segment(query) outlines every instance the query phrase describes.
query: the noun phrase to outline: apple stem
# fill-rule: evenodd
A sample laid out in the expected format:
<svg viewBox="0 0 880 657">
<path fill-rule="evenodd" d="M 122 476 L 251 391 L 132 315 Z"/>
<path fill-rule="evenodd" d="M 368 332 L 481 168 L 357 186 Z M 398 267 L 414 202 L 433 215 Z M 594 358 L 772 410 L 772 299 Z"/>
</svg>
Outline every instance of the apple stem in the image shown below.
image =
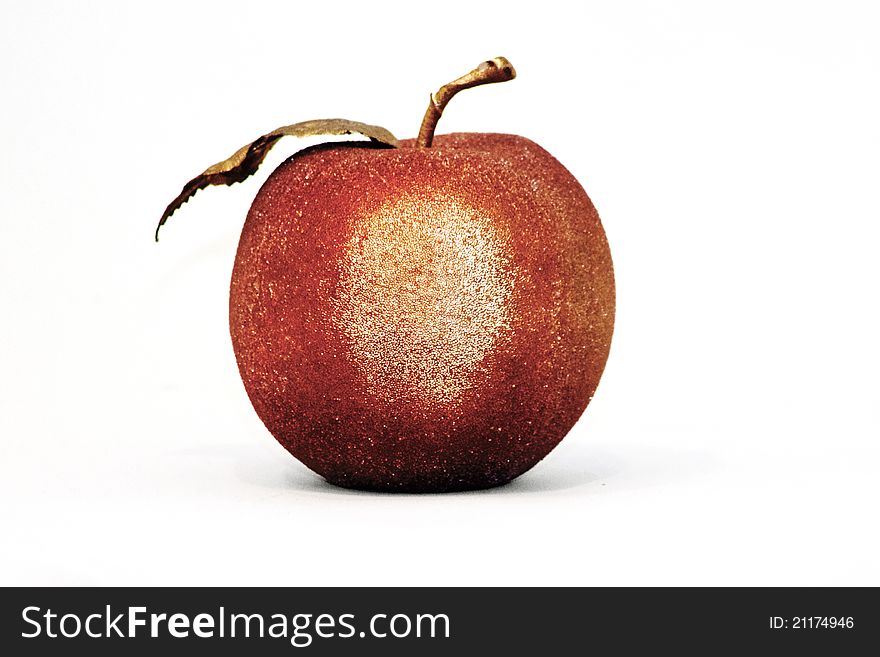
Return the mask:
<svg viewBox="0 0 880 657">
<path fill-rule="evenodd" d="M 498 57 L 492 60 L 485 61 L 469 73 L 443 86 L 435 93 L 430 96 L 429 105 L 422 122 L 417 140 L 417 146 L 426 148 L 432 145 L 437 123 L 448 103 L 459 91 L 480 85 L 507 81 L 513 79 L 516 75 L 515 70 L 507 59 L 503 57 Z"/>
</svg>

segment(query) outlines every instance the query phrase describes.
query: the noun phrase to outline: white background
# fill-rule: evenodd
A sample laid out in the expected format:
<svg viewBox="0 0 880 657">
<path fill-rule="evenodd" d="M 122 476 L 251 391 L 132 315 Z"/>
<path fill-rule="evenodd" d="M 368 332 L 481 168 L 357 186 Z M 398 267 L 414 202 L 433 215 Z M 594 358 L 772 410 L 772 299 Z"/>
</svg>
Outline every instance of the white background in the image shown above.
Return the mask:
<svg viewBox="0 0 880 657">
<path fill-rule="evenodd" d="M 0 583 L 148 585 L 513 584 L 878 585 L 880 462 L 878 283 L 880 279 L 880 19 L 872 3 L 507 3 L 212 3 L 5 3 L 0 35 Z M 279 447 L 257 419 L 240 383 L 227 331 L 228 283 L 239 231 L 250 202 L 270 170 L 305 142 L 282 142 L 255 180 L 202 192 L 171 219 L 158 245 L 151 240 L 155 222 L 185 181 L 265 131 L 300 120 L 339 116 L 384 125 L 400 137 L 414 136 L 431 90 L 501 53 L 519 70 L 517 81 L 466 92 L 452 102 L 438 130 L 522 133 L 547 148 L 579 178 L 600 211 L 612 246 L 618 281 L 618 321 L 610 361 L 597 395 L 579 425 L 544 462 L 510 486 L 486 492 L 438 496 L 369 495 L 329 487 Z"/>
</svg>

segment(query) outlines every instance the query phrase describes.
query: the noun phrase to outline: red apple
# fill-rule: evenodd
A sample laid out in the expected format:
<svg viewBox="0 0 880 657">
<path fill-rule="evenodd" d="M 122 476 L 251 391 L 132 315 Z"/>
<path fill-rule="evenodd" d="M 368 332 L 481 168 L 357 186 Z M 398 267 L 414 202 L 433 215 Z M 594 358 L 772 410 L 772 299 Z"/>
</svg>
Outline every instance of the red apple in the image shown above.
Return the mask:
<svg viewBox="0 0 880 657">
<path fill-rule="evenodd" d="M 433 97 L 419 139 L 395 144 L 352 142 L 325 144 L 296 153 L 272 174 L 256 197 L 244 225 L 233 270 L 230 299 L 230 331 L 241 376 L 256 411 L 272 434 L 298 459 L 336 485 L 377 490 L 423 492 L 484 488 L 506 483 L 534 466 L 567 434 L 591 400 L 608 356 L 614 320 L 614 278 L 609 248 L 596 210 L 581 186 L 557 160 L 536 144 L 520 136 L 472 133 L 432 136 L 436 121 L 452 94 L 446 86 Z M 466 87 L 515 75 L 509 63 L 499 57 L 452 84 Z"/>
</svg>

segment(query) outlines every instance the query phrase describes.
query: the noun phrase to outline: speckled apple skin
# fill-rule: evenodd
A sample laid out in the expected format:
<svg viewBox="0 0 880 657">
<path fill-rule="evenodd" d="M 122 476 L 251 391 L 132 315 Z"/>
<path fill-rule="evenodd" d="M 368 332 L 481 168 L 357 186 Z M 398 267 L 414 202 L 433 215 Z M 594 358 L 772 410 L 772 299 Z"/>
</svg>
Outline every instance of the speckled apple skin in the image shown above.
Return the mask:
<svg viewBox="0 0 880 657">
<path fill-rule="evenodd" d="M 252 404 L 270 432 L 294 456 L 330 482 L 344 487 L 399 492 L 439 492 L 484 488 L 504 484 L 535 466 L 569 432 L 592 398 L 608 356 L 614 323 L 615 291 L 611 256 L 598 214 L 583 188 L 557 160 L 536 144 L 519 136 L 463 133 L 437 136 L 431 149 L 416 148 L 410 140 L 393 150 L 362 143 L 332 144 L 308 149 L 291 157 L 271 175 L 254 200 L 241 235 L 231 282 L 230 329 L 239 369 Z"/>
</svg>

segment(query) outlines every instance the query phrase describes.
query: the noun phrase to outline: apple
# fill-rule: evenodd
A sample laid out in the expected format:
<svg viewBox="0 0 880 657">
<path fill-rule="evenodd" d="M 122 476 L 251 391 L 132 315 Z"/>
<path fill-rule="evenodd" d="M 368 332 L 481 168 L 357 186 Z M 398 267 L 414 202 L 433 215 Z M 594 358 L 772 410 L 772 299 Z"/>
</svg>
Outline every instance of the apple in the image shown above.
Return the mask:
<svg viewBox="0 0 880 657">
<path fill-rule="evenodd" d="M 235 259 L 230 292 L 230 333 L 242 380 L 255 410 L 274 437 L 300 461 L 335 485 L 362 489 L 408 492 L 439 492 L 484 488 L 506 483 L 533 467 L 567 435 L 593 396 L 608 357 L 614 321 L 615 291 L 611 255 L 599 216 L 580 184 L 556 159 L 532 141 L 516 135 L 465 133 L 434 136 L 436 124 L 450 98 L 461 89 L 515 77 L 508 61 L 498 57 L 434 93 L 417 139 L 398 142 L 385 130 L 342 121 L 372 140 L 324 144 L 299 151 L 272 173 L 255 198 L 244 225 Z M 254 170 L 274 141 L 268 134 L 192 181 L 170 207 L 160 224 L 198 187 L 241 180 Z"/>
</svg>

